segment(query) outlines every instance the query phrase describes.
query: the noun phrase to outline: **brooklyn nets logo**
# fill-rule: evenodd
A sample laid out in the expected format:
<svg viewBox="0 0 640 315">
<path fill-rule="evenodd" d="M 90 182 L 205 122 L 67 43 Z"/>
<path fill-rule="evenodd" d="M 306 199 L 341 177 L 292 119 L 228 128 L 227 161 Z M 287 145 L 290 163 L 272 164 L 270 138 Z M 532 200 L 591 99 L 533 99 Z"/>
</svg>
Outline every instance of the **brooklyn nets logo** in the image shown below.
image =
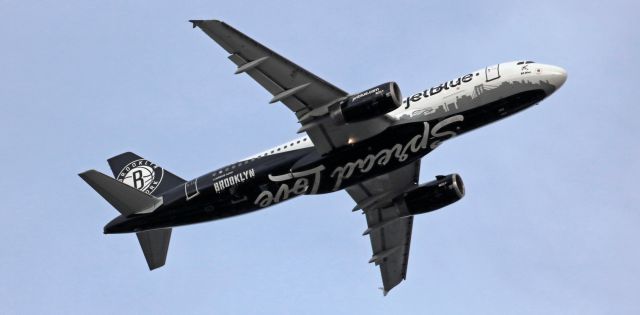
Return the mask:
<svg viewBox="0 0 640 315">
<path fill-rule="evenodd" d="M 128 185 L 144 192 L 150 194 L 158 187 L 162 179 L 164 170 L 152 162 L 145 159 L 140 159 L 128 163 L 122 170 L 117 177 L 118 180 Z"/>
</svg>

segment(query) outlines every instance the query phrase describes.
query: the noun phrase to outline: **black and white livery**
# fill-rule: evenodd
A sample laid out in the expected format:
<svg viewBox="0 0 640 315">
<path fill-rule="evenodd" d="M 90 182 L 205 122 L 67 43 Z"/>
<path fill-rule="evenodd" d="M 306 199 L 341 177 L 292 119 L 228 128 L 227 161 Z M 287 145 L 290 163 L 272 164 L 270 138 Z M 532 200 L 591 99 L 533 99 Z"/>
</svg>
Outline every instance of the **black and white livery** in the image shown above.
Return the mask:
<svg viewBox="0 0 640 315">
<path fill-rule="evenodd" d="M 229 58 L 237 67 L 235 74 L 246 73 L 272 95 L 270 103 L 281 102 L 291 110 L 300 124 L 301 137 L 188 181 L 184 180 L 150 161 L 129 152 L 108 159 L 114 178 L 91 169 L 79 175 L 122 214 L 104 226 L 104 233 L 136 233 L 150 270 L 164 265 L 173 227 L 230 217 L 262 209 L 301 195 L 321 194 L 344 190 L 353 198 L 356 204 L 353 211 L 363 211 L 368 223 L 363 235 L 369 235 L 373 253 L 369 261 L 380 267 L 384 294 L 406 278 L 414 215 L 437 210 L 461 199 L 466 192 L 459 174 L 436 176 L 434 180 L 419 184 L 420 159 L 445 141 L 523 110 L 539 102 L 557 90 L 566 80 L 566 72 L 559 67 L 526 61 L 505 62 L 470 72 L 405 97 L 395 82 L 383 83 L 361 92 L 348 93 L 286 59 L 223 22 L 214 20 L 192 20 L 193 26 L 198 27 L 230 54 Z"/>
</svg>

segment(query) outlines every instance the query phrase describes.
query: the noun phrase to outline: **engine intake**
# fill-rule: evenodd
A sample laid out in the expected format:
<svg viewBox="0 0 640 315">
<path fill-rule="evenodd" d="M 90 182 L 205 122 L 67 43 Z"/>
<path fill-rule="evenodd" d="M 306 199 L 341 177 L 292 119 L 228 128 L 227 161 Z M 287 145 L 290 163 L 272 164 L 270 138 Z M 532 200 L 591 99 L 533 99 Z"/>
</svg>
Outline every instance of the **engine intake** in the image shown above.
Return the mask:
<svg viewBox="0 0 640 315">
<path fill-rule="evenodd" d="M 436 210 L 451 204 L 461 199 L 465 193 L 465 188 L 462 179 L 459 175 L 454 173 L 446 176 L 437 176 L 435 180 L 421 185 L 404 193 L 401 197 L 400 202 L 404 205 L 400 208 L 409 215 L 425 213 Z"/>
<path fill-rule="evenodd" d="M 374 118 L 388 113 L 396 109 L 402 105 L 402 98 L 400 90 L 396 82 L 388 82 L 362 92 L 352 95 L 345 99 L 331 106 L 329 110 L 331 118 L 338 124 L 350 123 L 362 121 Z"/>
</svg>

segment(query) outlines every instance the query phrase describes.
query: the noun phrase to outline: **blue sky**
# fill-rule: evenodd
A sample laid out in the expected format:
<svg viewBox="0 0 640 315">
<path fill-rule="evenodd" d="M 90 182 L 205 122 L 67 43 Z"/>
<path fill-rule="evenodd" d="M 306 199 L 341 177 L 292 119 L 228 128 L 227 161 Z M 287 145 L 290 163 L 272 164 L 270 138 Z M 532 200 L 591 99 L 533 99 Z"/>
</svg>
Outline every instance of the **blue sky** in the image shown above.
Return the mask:
<svg viewBox="0 0 640 315">
<path fill-rule="evenodd" d="M 427 1 L 320 1 L 308 4 L 302 1 L 188 1 L 139 3 L 131 1 L 0 1 L 0 116 L 2 227 L 0 234 L 0 313 L 69 314 L 155 313 L 160 314 L 471 314 L 640 314 L 639 196 L 634 181 L 640 174 L 637 82 L 640 39 L 637 25 L 639 5 L 633 1 L 587 3 L 580 1 L 495 2 Z M 425 181 L 438 174 L 460 172 L 468 188 L 465 198 L 451 207 L 416 217 L 407 280 L 383 299 L 378 269 L 366 263 L 371 254 L 363 216 L 350 211 L 354 204 L 345 193 L 302 197 L 250 215 L 175 229 L 166 266 L 150 273 L 134 235 L 102 235 L 102 227 L 117 213 L 75 174 L 91 168 L 109 172 L 106 159 L 129 149 L 188 179 L 295 137 L 296 121 L 282 104 L 268 105 L 270 96 L 247 76 L 236 76 L 226 53 L 186 20 L 220 18 L 344 90 L 355 92 L 394 79 L 407 94 L 490 64 L 519 59 L 529 59 L 565 67 L 570 77 L 561 90 L 534 108 L 446 143 L 424 159 L 420 177 Z"/>
</svg>

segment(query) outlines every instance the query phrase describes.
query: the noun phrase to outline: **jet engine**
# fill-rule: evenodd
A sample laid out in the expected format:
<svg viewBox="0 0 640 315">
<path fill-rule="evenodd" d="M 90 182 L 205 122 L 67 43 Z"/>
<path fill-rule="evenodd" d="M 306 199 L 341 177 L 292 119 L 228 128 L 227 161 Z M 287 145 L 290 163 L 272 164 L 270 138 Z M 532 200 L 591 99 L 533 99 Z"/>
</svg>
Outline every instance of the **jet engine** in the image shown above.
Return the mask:
<svg viewBox="0 0 640 315">
<path fill-rule="evenodd" d="M 462 179 L 459 175 L 454 173 L 446 176 L 436 176 L 436 180 L 423 184 L 406 192 L 399 197 L 402 211 L 407 215 L 412 215 L 430 212 L 441 208 L 451 204 L 461 199 L 465 193 L 464 185 Z"/>
<path fill-rule="evenodd" d="M 331 118 L 338 124 L 350 123 L 362 121 L 374 118 L 388 113 L 396 109 L 402 105 L 402 97 L 397 83 L 393 82 L 388 82 L 356 94 L 352 95 L 341 101 L 335 104 L 331 105 L 329 109 Z"/>
</svg>

